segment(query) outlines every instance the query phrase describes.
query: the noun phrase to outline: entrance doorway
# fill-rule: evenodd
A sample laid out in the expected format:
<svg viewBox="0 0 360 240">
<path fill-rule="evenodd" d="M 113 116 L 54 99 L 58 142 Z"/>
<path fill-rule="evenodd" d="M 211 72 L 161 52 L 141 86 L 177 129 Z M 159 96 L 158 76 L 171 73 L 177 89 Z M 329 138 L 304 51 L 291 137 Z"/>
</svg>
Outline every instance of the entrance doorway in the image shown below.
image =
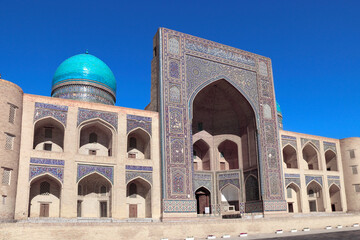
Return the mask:
<svg viewBox="0 0 360 240">
<path fill-rule="evenodd" d="M 39 216 L 42 217 L 49 217 L 49 204 L 40 204 L 40 212 Z"/>
<path fill-rule="evenodd" d="M 196 195 L 197 205 L 197 214 L 209 214 L 210 212 L 210 193 L 206 188 L 202 187 L 198 189 L 195 194 Z"/>
<path fill-rule="evenodd" d="M 107 217 L 107 202 L 100 202 L 100 217 Z"/>
<path fill-rule="evenodd" d="M 288 203 L 288 211 L 289 213 L 293 213 L 294 212 L 293 203 Z"/>
<path fill-rule="evenodd" d="M 137 218 L 137 204 L 129 204 L 129 218 Z"/>
<path fill-rule="evenodd" d="M 316 212 L 317 211 L 316 206 L 316 202 L 314 199 L 313 201 L 309 201 L 309 204 L 310 212 Z"/>
</svg>

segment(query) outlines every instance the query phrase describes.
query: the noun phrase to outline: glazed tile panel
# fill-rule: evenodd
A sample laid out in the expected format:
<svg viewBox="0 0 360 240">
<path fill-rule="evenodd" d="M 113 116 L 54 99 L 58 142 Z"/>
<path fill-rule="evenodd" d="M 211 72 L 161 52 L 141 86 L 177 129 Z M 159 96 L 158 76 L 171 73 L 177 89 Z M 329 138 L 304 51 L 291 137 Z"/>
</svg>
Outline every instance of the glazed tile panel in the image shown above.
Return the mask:
<svg viewBox="0 0 360 240">
<path fill-rule="evenodd" d="M 163 187 L 164 209 L 171 211 L 170 205 L 183 201 L 182 207 L 187 206 L 190 210 L 195 202 L 193 198 L 192 152 L 191 131 L 191 114 L 192 100 L 203 87 L 217 80 L 224 79 L 234 86 L 248 101 L 254 110 L 259 134 L 259 166 L 261 181 L 262 199 L 271 201 L 271 211 L 276 211 L 277 203 L 279 211 L 283 211 L 284 202 L 283 183 L 280 166 L 279 142 L 277 132 L 277 125 L 271 65 L 270 59 L 254 54 L 206 40 L 167 29 L 161 29 L 160 50 L 160 84 L 161 92 L 160 101 L 161 105 L 160 116 L 162 137 L 163 167 Z"/>
</svg>

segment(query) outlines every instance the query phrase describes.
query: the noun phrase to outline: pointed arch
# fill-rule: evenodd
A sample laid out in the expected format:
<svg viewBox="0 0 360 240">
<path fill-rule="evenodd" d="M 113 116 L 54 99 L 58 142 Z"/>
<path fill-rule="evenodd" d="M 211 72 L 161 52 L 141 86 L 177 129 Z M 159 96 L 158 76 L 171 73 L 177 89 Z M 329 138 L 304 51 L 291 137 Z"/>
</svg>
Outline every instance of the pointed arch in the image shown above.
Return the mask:
<svg viewBox="0 0 360 240">
<path fill-rule="evenodd" d="M 304 161 L 307 163 L 308 167 L 308 169 L 313 170 L 321 170 L 320 157 L 319 152 L 316 146 L 311 142 L 307 142 L 302 149 L 302 153 Z"/>
<path fill-rule="evenodd" d="M 328 171 L 338 171 L 337 155 L 336 152 L 331 149 L 329 149 L 325 151 L 325 155 L 326 169 Z"/>
<path fill-rule="evenodd" d="M 33 149 L 38 150 L 42 150 L 59 152 L 63 152 L 64 148 L 64 144 L 65 126 L 62 122 L 55 118 L 51 116 L 47 116 L 42 118 L 35 121 L 33 125 Z"/>
<path fill-rule="evenodd" d="M 255 201 L 260 199 L 259 190 L 259 185 L 258 178 L 252 174 L 251 174 L 246 178 L 245 183 L 245 189 L 246 201 Z"/>
<path fill-rule="evenodd" d="M 127 150 L 128 158 L 145 159 L 151 159 L 151 135 L 144 129 L 140 127 L 139 127 L 132 129 L 127 135 Z"/>
<path fill-rule="evenodd" d="M 205 187 L 199 187 L 195 192 L 195 196 L 197 204 L 197 214 L 207 214 L 211 213 L 211 208 L 210 210 L 211 202 L 211 192 Z"/>
<path fill-rule="evenodd" d="M 108 177 L 101 173 L 95 170 L 93 171 L 92 171 L 83 176 L 77 180 L 77 184 L 79 184 L 83 179 L 88 177 L 92 175 L 97 175 L 101 177 L 102 177 L 108 181 L 111 186 L 113 185 L 112 181 L 109 179 L 108 178 Z"/>
<path fill-rule="evenodd" d="M 298 168 L 297 154 L 297 150 L 290 144 L 289 143 L 285 145 L 282 150 L 283 154 L 283 161 L 286 165 L 287 168 Z"/>
<path fill-rule="evenodd" d="M 342 211 L 342 210 L 341 191 L 339 186 L 335 183 L 332 183 L 329 188 L 329 197 L 330 195 L 331 208 L 333 212 L 336 211 Z"/>
<path fill-rule="evenodd" d="M 126 188 L 126 202 L 129 206 L 128 210 L 128 214 L 129 218 L 152 218 L 152 185 L 147 180 L 142 178 L 138 176 L 127 183 Z"/>
<path fill-rule="evenodd" d="M 309 204 L 310 212 L 321 212 L 325 211 L 324 201 L 323 198 L 324 198 L 323 189 L 320 183 L 314 179 L 308 183 L 306 190 L 307 188 L 307 195 Z"/>
<path fill-rule="evenodd" d="M 226 170 L 239 169 L 239 161 L 238 148 L 238 144 L 235 142 L 231 140 L 226 139 L 220 143 L 217 148 L 220 154 L 219 160 L 220 168 L 219 170 Z"/>
<path fill-rule="evenodd" d="M 113 126 L 102 119 L 98 118 L 94 118 L 82 122 L 78 127 L 79 139 L 78 144 L 79 142 L 79 153 L 86 155 L 111 156 L 113 156 L 114 150 L 115 145 L 116 147 L 115 140 L 116 130 Z M 90 136 L 96 134 L 96 142 L 92 142 Z"/>
<path fill-rule="evenodd" d="M 301 193 L 300 188 L 296 183 L 292 182 L 290 182 L 286 187 L 286 199 L 288 207 L 288 212 L 291 213 L 297 213 L 302 212 L 301 199 Z"/>
<path fill-rule="evenodd" d="M 60 217 L 60 213 L 62 185 L 61 181 L 55 177 L 47 173 L 45 173 L 35 177 L 30 181 L 29 188 L 30 188 L 29 193 L 29 200 L 28 217 Z"/>
<path fill-rule="evenodd" d="M 202 139 L 198 139 L 193 145 L 193 154 L 194 170 L 211 170 L 211 161 L 210 150 L 210 146 L 206 141 Z"/>
</svg>

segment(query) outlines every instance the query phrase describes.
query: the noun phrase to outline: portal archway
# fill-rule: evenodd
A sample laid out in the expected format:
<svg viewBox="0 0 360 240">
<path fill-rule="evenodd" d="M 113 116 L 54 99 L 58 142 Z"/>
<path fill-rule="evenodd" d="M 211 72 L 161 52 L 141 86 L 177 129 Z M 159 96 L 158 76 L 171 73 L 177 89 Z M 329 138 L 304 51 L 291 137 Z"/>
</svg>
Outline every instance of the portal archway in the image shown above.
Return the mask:
<svg viewBox="0 0 360 240">
<path fill-rule="evenodd" d="M 209 190 L 203 187 L 197 189 L 195 193 L 197 204 L 197 214 L 210 214 L 211 212 L 210 205 L 211 207 L 211 195 Z"/>
<path fill-rule="evenodd" d="M 326 167 L 327 171 L 338 171 L 337 162 L 337 157 L 335 152 L 331 150 L 327 150 L 325 153 Z"/>
<path fill-rule="evenodd" d="M 321 185 L 317 182 L 313 180 L 313 181 L 310 182 L 307 187 L 307 191 L 309 206 L 310 212 L 324 212 L 325 210 L 325 208 L 323 198 L 323 194 Z"/>
<path fill-rule="evenodd" d="M 196 171 L 207 170 L 211 170 L 210 152 L 210 148 L 209 146 L 204 140 L 200 139 L 193 144 L 193 154 L 194 170 Z"/>
<path fill-rule="evenodd" d="M 151 158 L 150 145 L 150 137 L 148 133 L 142 129 L 141 128 L 137 128 L 129 133 L 127 139 L 127 148 L 128 158 L 145 159 L 149 159 Z"/>
<path fill-rule="evenodd" d="M 287 168 L 298 168 L 297 157 L 297 153 L 294 147 L 290 145 L 286 145 L 283 149 L 283 160 Z"/>
<path fill-rule="evenodd" d="M 64 147 L 64 135 L 65 129 L 64 125 L 57 120 L 51 117 L 47 117 L 39 120 L 35 123 L 34 128 L 33 149 L 37 150 L 41 150 L 57 152 L 62 152 Z"/>
<path fill-rule="evenodd" d="M 331 208 L 333 212 L 336 211 L 342 211 L 341 194 L 340 189 L 336 184 L 332 184 L 330 188 L 329 189 L 330 198 L 331 204 Z"/>
<path fill-rule="evenodd" d="M 221 200 L 222 210 L 226 212 L 231 211 L 239 211 L 239 189 L 235 186 L 231 184 L 227 184 L 226 186 L 221 189 Z"/>
<path fill-rule="evenodd" d="M 286 188 L 286 198 L 288 206 L 288 212 L 291 213 L 298 213 L 302 212 L 301 205 L 301 201 L 300 188 L 294 183 L 290 183 Z"/>
<path fill-rule="evenodd" d="M 311 170 L 321 170 L 321 167 L 319 158 L 319 154 L 317 150 L 311 143 L 307 143 L 303 149 L 302 151 L 304 160 L 307 164 L 308 169 Z"/>
</svg>

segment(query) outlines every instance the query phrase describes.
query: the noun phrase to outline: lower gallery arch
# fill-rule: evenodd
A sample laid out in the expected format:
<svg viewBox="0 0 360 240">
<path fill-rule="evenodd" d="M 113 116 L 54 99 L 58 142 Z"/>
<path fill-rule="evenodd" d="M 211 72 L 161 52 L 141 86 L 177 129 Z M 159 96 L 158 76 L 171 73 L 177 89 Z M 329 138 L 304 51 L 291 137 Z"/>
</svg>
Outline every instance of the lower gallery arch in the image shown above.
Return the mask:
<svg viewBox="0 0 360 240">
<path fill-rule="evenodd" d="M 141 178 L 136 178 L 128 183 L 127 185 L 126 198 L 127 210 L 129 218 L 152 218 L 151 199 L 151 185 L 146 181 Z"/>
<path fill-rule="evenodd" d="M 315 181 L 312 181 L 308 184 L 307 189 L 307 195 L 308 199 L 309 207 L 310 212 L 324 212 L 325 210 L 324 202 L 323 197 L 324 194 L 323 193 L 321 185 Z"/>
<path fill-rule="evenodd" d="M 221 191 L 221 202 L 222 212 L 226 212 L 239 211 L 239 189 L 235 186 L 231 184 L 228 184 L 222 188 Z"/>
<path fill-rule="evenodd" d="M 247 202 L 251 201 L 255 201 L 259 200 L 259 185 L 258 181 L 256 177 L 252 175 L 251 175 L 246 179 L 245 183 L 246 199 Z"/>
<path fill-rule="evenodd" d="M 197 189 L 195 193 L 197 204 L 197 214 L 210 214 L 211 212 L 211 195 L 209 190 L 204 187 L 201 187 Z"/>
<path fill-rule="evenodd" d="M 30 187 L 29 204 L 28 217 L 60 217 L 61 197 L 61 191 L 62 187 L 60 182 L 57 179 L 47 174 L 32 180 Z"/>
<path fill-rule="evenodd" d="M 93 173 L 81 179 L 78 184 L 77 214 L 78 217 L 87 217 L 94 218 L 107 217 L 111 217 L 112 213 L 112 185 L 106 178 L 102 176 L 97 173 Z"/>
<path fill-rule="evenodd" d="M 342 205 L 341 200 L 340 189 L 336 184 L 332 184 L 330 188 L 329 187 L 329 192 L 331 204 L 331 208 L 333 212 L 336 211 L 342 211 Z"/>
<path fill-rule="evenodd" d="M 291 213 L 298 213 L 302 212 L 301 205 L 301 200 L 300 189 L 296 184 L 292 183 L 291 183 L 287 186 L 286 191 L 286 199 L 288 206 L 288 212 Z"/>
</svg>

